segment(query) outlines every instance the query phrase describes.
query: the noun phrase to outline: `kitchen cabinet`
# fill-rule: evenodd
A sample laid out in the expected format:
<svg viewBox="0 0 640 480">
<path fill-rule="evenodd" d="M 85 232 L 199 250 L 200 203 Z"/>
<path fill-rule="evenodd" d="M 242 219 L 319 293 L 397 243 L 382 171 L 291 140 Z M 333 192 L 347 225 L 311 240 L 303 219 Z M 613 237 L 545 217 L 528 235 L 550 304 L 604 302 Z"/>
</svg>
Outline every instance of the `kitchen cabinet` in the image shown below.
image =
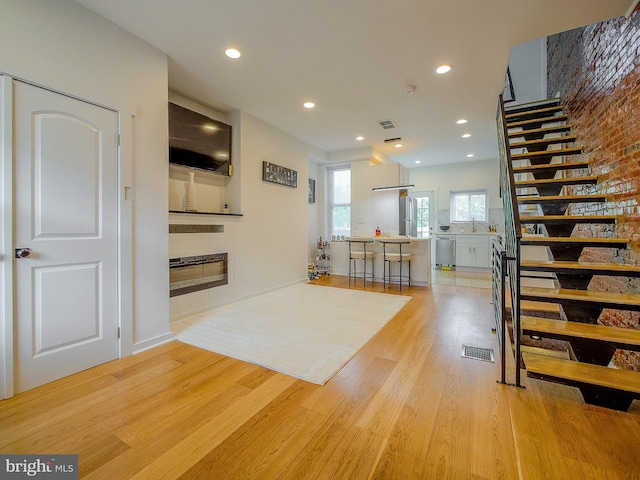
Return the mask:
<svg viewBox="0 0 640 480">
<path fill-rule="evenodd" d="M 456 235 L 456 266 L 469 267 L 474 267 L 489 268 L 489 252 L 490 250 L 489 235 L 474 234 L 472 235 Z"/>
</svg>

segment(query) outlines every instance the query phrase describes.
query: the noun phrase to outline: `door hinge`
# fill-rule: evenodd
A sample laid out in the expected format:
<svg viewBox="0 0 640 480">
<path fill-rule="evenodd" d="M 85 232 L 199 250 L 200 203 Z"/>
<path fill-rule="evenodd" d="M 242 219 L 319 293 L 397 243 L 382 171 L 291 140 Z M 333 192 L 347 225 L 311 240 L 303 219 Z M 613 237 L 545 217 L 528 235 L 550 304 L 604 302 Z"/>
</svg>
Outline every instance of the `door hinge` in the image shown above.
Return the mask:
<svg viewBox="0 0 640 480">
<path fill-rule="evenodd" d="M 118 148 L 121 144 L 121 138 L 120 134 L 116 134 L 116 146 L 118 146 Z"/>
<path fill-rule="evenodd" d="M 121 329 L 119 326 L 117 329 L 117 338 L 120 339 L 121 337 Z"/>
</svg>

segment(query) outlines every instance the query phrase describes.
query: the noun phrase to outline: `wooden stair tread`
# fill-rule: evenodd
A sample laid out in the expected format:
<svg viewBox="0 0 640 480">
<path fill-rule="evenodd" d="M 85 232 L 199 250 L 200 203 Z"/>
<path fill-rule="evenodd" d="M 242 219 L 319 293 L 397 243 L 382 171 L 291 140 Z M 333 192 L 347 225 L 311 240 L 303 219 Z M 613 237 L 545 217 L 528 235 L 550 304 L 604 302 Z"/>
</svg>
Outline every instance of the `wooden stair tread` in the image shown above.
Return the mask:
<svg viewBox="0 0 640 480">
<path fill-rule="evenodd" d="M 508 138 L 515 138 L 533 135 L 544 135 L 554 133 L 559 133 L 564 132 L 571 131 L 574 125 L 568 124 L 563 124 L 550 127 L 546 127 L 533 129 L 508 132 Z"/>
<path fill-rule="evenodd" d="M 549 301 L 558 303 L 565 302 L 591 304 L 596 304 L 605 308 L 609 308 L 635 311 L 640 310 L 640 295 L 593 291 L 556 288 L 530 287 L 521 287 L 521 298 L 527 300 Z"/>
<path fill-rule="evenodd" d="M 517 197 L 518 203 L 523 204 L 550 203 L 558 203 L 565 202 L 570 203 L 593 202 L 603 202 L 607 200 L 607 196 L 598 194 L 590 194 L 586 195 L 568 195 L 546 196 L 529 196 Z"/>
<path fill-rule="evenodd" d="M 568 136 L 563 136 L 544 138 L 540 139 L 532 140 L 510 143 L 509 147 L 512 149 L 517 148 L 526 148 L 530 146 L 544 145 L 549 144 L 547 145 L 562 143 L 568 143 L 575 142 L 578 138 L 574 135 L 566 135 Z"/>
<path fill-rule="evenodd" d="M 530 158 L 550 157 L 555 156 L 569 155 L 573 155 L 582 153 L 582 148 L 578 147 L 573 147 L 571 148 L 566 148 L 553 150 L 549 150 L 537 151 L 514 154 L 511 154 L 512 160 L 520 160 Z"/>
<path fill-rule="evenodd" d="M 636 372 L 611 368 L 568 360 L 542 356 L 523 352 L 523 359 L 528 373 L 543 377 L 549 377 L 572 382 L 595 385 L 640 394 L 640 374 Z"/>
<path fill-rule="evenodd" d="M 516 181 L 514 185 L 518 188 L 534 187 L 539 186 L 556 186 L 573 185 L 596 184 L 598 181 L 598 177 L 594 176 L 583 176 L 579 177 L 574 177 L 546 179 L 540 179 Z"/>
<path fill-rule="evenodd" d="M 584 274 L 603 275 L 610 275 L 636 277 L 640 277 L 640 267 L 635 265 L 618 264 L 610 263 L 583 262 L 575 261 L 548 261 L 522 260 L 520 265 L 522 270 L 531 271 Z"/>
<path fill-rule="evenodd" d="M 547 356 L 569 360 L 571 358 L 568 350 L 554 350 L 540 347 L 536 347 L 529 345 L 521 344 L 521 352 L 528 352 L 532 354 L 542 355 Z M 513 344 L 511 349 L 513 349 Z"/>
<path fill-rule="evenodd" d="M 565 121 L 568 119 L 567 115 L 555 115 L 553 116 L 526 120 L 513 122 L 507 122 L 506 124 L 507 128 L 512 128 L 525 126 L 525 125 L 549 123 L 554 122 L 560 122 Z"/>
<path fill-rule="evenodd" d="M 581 161 L 577 161 L 558 163 L 553 163 L 538 165 L 514 166 L 513 169 L 514 173 L 520 173 L 541 171 L 550 170 L 565 170 L 572 169 L 589 168 L 589 161 L 585 160 Z"/>
<path fill-rule="evenodd" d="M 520 311 L 535 312 L 548 315 L 552 314 L 560 316 L 561 308 L 559 304 L 546 302 L 524 300 L 520 300 Z M 509 288 L 507 287 L 506 291 L 505 302 L 505 308 L 510 309 L 511 307 L 511 297 Z"/>
<path fill-rule="evenodd" d="M 550 97 L 550 98 L 517 104 L 507 106 L 505 104 L 505 113 L 514 113 L 522 111 L 527 111 L 531 109 L 537 109 L 542 107 L 546 105 L 550 106 L 555 105 L 561 105 L 561 99 L 557 97 Z"/>
<path fill-rule="evenodd" d="M 614 223 L 618 220 L 616 216 L 597 215 L 520 215 L 520 222 L 526 224 L 536 223 L 549 224 L 564 224 L 591 223 L 595 224 L 600 223 Z"/>
<path fill-rule="evenodd" d="M 555 338 L 559 337 L 564 339 L 570 337 L 609 342 L 622 346 L 635 348 L 640 347 L 640 330 L 599 325 L 544 318 L 540 317 L 521 316 L 521 322 L 522 330 L 530 333 L 544 335 L 549 335 Z"/>
<path fill-rule="evenodd" d="M 509 113 L 505 112 L 505 118 L 507 121 L 516 119 L 537 118 L 544 115 L 555 113 L 562 111 L 562 105 L 554 105 L 552 106 L 539 106 L 543 108 L 539 108 L 529 109 L 521 111 L 517 111 Z"/>
<path fill-rule="evenodd" d="M 629 239 L 619 238 L 579 237 L 551 237 L 527 235 L 523 235 L 521 242 L 522 245 L 578 245 L 592 247 L 615 248 L 625 248 L 629 242 Z"/>
<path fill-rule="evenodd" d="M 535 118 L 527 120 L 523 120 L 514 122 L 507 122 L 507 128 L 524 127 L 528 125 L 537 125 L 547 123 L 566 122 L 568 118 L 566 115 L 552 115 L 548 117 L 539 118 Z"/>
</svg>

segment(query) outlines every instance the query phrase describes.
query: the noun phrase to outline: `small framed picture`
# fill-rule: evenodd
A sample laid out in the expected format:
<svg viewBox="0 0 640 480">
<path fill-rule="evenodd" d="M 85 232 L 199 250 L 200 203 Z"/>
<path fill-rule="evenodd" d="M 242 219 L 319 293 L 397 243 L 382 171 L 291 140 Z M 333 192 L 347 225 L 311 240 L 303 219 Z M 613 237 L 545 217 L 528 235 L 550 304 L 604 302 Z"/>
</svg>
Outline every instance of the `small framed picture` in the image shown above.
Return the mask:
<svg viewBox="0 0 640 480">
<path fill-rule="evenodd" d="M 309 179 L 308 190 L 308 203 L 313 204 L 315 203 L 315 180 L 313 179 Z"/>
<path fill-rule="evenodd" d="M 262 177 L 263 181 L 284 185 L 290 187 L 297 188 L 297 171 L 278 165 L 269 162 L 263 161 Z"/>
</svg>

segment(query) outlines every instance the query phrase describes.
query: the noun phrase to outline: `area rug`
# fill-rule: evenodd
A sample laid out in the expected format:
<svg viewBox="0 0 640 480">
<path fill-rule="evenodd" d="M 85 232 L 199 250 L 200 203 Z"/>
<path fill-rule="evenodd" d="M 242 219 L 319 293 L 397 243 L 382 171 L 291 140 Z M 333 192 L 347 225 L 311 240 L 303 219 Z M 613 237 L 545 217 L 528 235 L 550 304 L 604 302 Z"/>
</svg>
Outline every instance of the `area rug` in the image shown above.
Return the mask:
<svg viewBox="0 0 640 480">
<path fill-rule="evenodd" d="M 285 288 L 174 322 L 171 327 L 176 338 L 183 342 L 237 359 L 255 364 L 317 384 L 323 385 L 334 375 L 409 301 L 411 297 L 305 284 L 296 285 Z"/>
</svg>

